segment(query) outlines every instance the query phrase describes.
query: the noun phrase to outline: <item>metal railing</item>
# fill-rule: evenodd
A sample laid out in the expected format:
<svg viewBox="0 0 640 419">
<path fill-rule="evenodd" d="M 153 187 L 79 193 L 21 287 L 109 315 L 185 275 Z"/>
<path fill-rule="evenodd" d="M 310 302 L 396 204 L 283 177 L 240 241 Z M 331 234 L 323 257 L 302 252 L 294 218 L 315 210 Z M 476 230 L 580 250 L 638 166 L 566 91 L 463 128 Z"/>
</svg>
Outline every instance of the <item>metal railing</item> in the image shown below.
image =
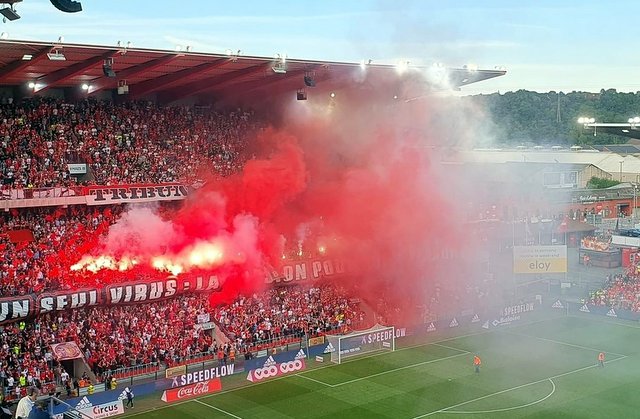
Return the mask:
<svg viewBox="0 0 640 419">
<path fill-rule="evenodd" d="M 135 365 L 128 367 L 123 367 L 113 370 L 109 370 L 105 371 L 102 375 L 102 381 L 109 376 L 116 378 L 116 380 L 121 379 L 128 378 L 134 376 L 155 373 L 160 370 L 160 366 L 158 362 L 154 362 L 156 363 L 151 363 Z"/>
</svg>

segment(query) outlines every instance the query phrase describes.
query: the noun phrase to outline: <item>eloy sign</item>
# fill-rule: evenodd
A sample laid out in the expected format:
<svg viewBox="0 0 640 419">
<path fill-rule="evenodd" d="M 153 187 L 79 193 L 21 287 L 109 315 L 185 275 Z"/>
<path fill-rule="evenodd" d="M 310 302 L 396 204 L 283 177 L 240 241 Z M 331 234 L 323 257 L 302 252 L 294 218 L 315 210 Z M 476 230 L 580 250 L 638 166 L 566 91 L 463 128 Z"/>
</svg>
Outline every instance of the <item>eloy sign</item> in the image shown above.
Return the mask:
<svg viewBox="0 0 640 419">
<path fill-rule="evenodd" d="M 514 246 L 513 251 L 513 272 L 525 274 L 567 273 L 567 249 L 566 245 L 554 245 L 552 246 Z"/>
</svg>

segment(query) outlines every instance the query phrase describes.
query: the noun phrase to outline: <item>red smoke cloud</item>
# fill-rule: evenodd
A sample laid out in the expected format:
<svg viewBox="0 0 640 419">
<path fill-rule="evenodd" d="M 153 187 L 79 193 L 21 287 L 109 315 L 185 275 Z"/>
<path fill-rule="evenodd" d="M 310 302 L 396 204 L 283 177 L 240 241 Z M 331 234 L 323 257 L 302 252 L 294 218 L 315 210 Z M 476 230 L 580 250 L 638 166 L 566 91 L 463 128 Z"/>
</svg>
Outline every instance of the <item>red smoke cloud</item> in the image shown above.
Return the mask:
<svg viewBox="0 0 640 419">
<path fill-rule="evenodd" d="M 359 97 L 350 101 L 346 99 L 329 106 L 297 103 L 284 112 L 281 126 L 263 131 L 252 145 L 258 157 L 248 161 L 241 173 L 222 180 L 211 180 L 187 200 L 170 222 L 144 212 L 136 223 L 125 224 L 131 213 L 111 229 L 101 250 L 109 254 L 143 253 L 148 257 L 160 254 L 181 260 L 200 243 L 215 242 L 224 254 L 223 260 L 209 265 L 224 282 L 222 293 L 214 295 L 214 301 L 227 300 L 243 291 L 250 292 L 264 287 L 264 264 L 278 265 L 285 248 L 294 247 L 300 242 L 307 249 L 322 243 L 330 257 L 345 260 L 351 274 L 342 281 L 355 288 L 373 305 L 383 293 L 388 304 L 404 307 L 431 299 L 437 283 L 452 283 L 468 274 L 458 260 L 452 263 L 439 257 L 445 249 L 462 255 L 472 245 L 462 232 L 453 192 L 458 186 L 456 179 L 446 176 L 438 162 L 437 135 L 427 131 L 429 112 L 424 102 L 384 104 L 380 107 L 378 98 Z M 141 235 L 140 242 L 152 244 L 123 249 L 122 244 L 131 242 L 117 235 L 124 231 Z"/>
</svg>

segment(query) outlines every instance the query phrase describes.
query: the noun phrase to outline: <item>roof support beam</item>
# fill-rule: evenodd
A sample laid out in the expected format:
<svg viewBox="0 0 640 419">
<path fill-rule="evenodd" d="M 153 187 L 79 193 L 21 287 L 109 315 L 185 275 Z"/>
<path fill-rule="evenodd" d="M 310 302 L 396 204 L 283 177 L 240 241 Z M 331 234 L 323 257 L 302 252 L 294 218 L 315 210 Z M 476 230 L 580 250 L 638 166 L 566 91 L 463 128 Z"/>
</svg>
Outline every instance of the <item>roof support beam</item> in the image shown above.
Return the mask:
<svg viewBox="0 0 640 419">
<path fill-rule="evenodd" d="M 125 80 L 130 77 L 133 77 L 144 72 L 149 71 L 169 63 L 180 56 L 176 54 L 171 54 L 152 60 L 148 61 L 138 65 L 129 67 L 121 71 L 117 72 L 117 80 Z M 116 87 L 116 79 L 103 76 L 93 80 L 91 83 L 88 93 L 91 94 L 95 93 L 109 87 Z"/>
<path fill-rule="evenodd" d="M 219 59 L 213 62 L 201 64 L 197 66 L 189 68 L 169 74 L 160 77 L 155 79 L 150 79 L 130 86 L 129 98 L 137 98 L 165 87 L 176 82 L 187 79 L 192 76 L 207 72 L 222 66 L 230 61 L 227 57 L 223 59 Z"/>
<path fill-rule="evenodd" d="M 287 81 L 291 82 L 295 78 L 299 77 L 302 82 L 302 76 L 310 72 L 314 72 L 318 69 L 318 65 L 313 65 L 308 68 L 289 71 L 284 75 L 280 75 L 274 74 L 265 79 L 252 81 L 241 85 L 225 86 L 221 89 L 216 89 L 216 91 L 225 94 L 229 94 L 232 88 L 240 91 L 240 94 L 245 94 L 249 92 L 260 88 L 267 87 L 271 85 Z M 325 80 L 328 76 L 328 71 L 327 74 L 316 75 L 316 81 Z M 300 88 L 305 87 L 302 84 Z"/>
<path fill-rule="evenodd" d="M 225 85 L 227 83 L 249 75 L 265 71 L 271 66 L 271 63 L 265 63 L 237 70 L 218 76 L 216 76 L 188 84 L 166 91 L 161 97 L 163 102 L 172 102 L 188 96 L 193 96 L 205 91 L 210 90 L 216 87 Z"/>
<path fill-rule="evenodd" d="M 1 68 L 0 71 L 0 85 L 8 78 L 24 70 L 28 67 L 36 63 L 47 56 L 45 55 L 50 52 L 50 48 L 44 48 L 35 53 L 31 59 L 32 60 L 21 60 L 23 59 L 16 60 Z"/>
<path fill-rule="evenodd" d="M 93 57 L 84 61 L 72 65 L 68 67 L 64 68 L 42 77 L 37 80 L 37 84 L 41 86 L 41 87 L 34 89 L 34 93 L 42 92 L 56 86 L 73 77 L 83 73 L 99 64 L 103 63 L 106 59 L 110 58 L 118 52 L 117 50 L 109 50 L 101 55 Z"/>
</svg>

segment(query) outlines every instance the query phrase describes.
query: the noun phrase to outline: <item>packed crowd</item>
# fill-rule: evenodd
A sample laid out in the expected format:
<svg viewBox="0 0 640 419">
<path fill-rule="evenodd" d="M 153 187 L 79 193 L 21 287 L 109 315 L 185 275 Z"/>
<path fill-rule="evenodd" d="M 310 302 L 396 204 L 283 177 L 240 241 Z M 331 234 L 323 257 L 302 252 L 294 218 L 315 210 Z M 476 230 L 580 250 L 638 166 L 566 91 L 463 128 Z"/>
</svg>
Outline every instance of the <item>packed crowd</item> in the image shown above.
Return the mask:
<svg viewBox="0 0 640 419">
<path fill-rule="evenodd" d="M 634 267 L 625 274 L 618 274 L 611 276 L 607 276 L 605 287 L 592 292 L 589 297 L 590 303 L 599 306 L 603 306 L 634 311 L 635 312 L 640 312 L 640 277 Z"/>
<path fill-rule="evenodd" d="M 82 351 L 89 367 L 98 378 L 105 377 L 105 373 L 136 365 L 161 363 L 172 365 L 195 354 L 218 351 L 218 345 L 214 343 L 211 334 L 195 327 L 197 316 L 209 310 L 208 296 L 190 296 L 138 306 L 110 307 L 97 307 L 86 310 L 76 310 L 43 315 L 31 321 L 5 325 L 0 334 L 0 380 L 5 388 L 14 388 L 22 383 L 21 376 L 25 377 L 27 385 L 33 385 L 36 379 L 44 383 L 65 381 L 62 371 L 51 353 L 51 344 L 74 341 Z"/>
<path fill-rule="evenodd" d="M 336 284 L 326 283 L 317 287 L 285 287 L 270 289 L 258 294 L 240 296 L 230 305 L 217 308 L 214 315 L 217 322 L 242 351 L 260 349 L 276 342 L 284 342 L 306 336 L 310 337 L 332 332 L 343 332 L 361 327 L 367 318 L 360 305 L 360 301 L 351 297 L 344 288 Z"/>
<path fill-rule="evenodd" d="M 193 107 L 159 107 L 150 102 L 132 102 L 122 105 L 89 100 L 72 104 L 49 98 L 36 98 L 18 103 L 0 104 L 0 178 L 3 188 L 54 187 L 58 186 L 71 187 L 80 183 L 102 184 L 153 183 L 178 181 L 192 183 L 206 172 L 225 174 L 236 170 L 242 163 L 241 155 L 247 138 L 258 126 L 251 113 L 239 109 L 224 113 Z M 79 180 L 69 174 L 68 163 L 85 163 L 89 167 L 88 174 Z"/>
<path fill-rule="evenodd" d="M 94 208 L 83 206 L 72 206 L 68 208 L 51 207 L 22 210 L 13 209 L 8 212 L 0 213 L 0 296 L 20 295 L 36 292 L 89 285 L 89 281 L 98 281 L 102 278 L 96 275 L 86 276 L 69 272 L 69 266 L 77 262 L 78 255 L 86 254 L 96 244 L 100 237 L 118 217 L 124 208 L 120 206 Z"/>
<path fill-rule="evenodd" d="M 47 314 L 31 321 L 9 324 L 0 329 L 0 384 L 10 392 L 23 390 L 30 385 L 45 383 L 65 384 L 69 380 L 51 352 L 51 344 L 74 341 L 81 350 L 88 365 L 99 381 L 113 376 L 120 370 L 138 365 L 172 366 L 202 355 L 224 362 L 234 361 L 236 356 L 250 357 L 251 352 L 291 341 L 337 331 L 347 331 L 365 323 L 365 312 L 361 310 L 359 301 L 349 297 L 344 289 L 334 284 L 324 284 L 318 287 L 286 287 L 268 290 L 249 296 L 239 296 L 233 303 L 213 307 L 206 295 L 187 296 L 143 305 L 112 307 L 100 307 Z M 209 314 L 228 336 L 229 342 L 217 342 L 212 333 L 196 326 L 200 314 Z"/>
</svg>

